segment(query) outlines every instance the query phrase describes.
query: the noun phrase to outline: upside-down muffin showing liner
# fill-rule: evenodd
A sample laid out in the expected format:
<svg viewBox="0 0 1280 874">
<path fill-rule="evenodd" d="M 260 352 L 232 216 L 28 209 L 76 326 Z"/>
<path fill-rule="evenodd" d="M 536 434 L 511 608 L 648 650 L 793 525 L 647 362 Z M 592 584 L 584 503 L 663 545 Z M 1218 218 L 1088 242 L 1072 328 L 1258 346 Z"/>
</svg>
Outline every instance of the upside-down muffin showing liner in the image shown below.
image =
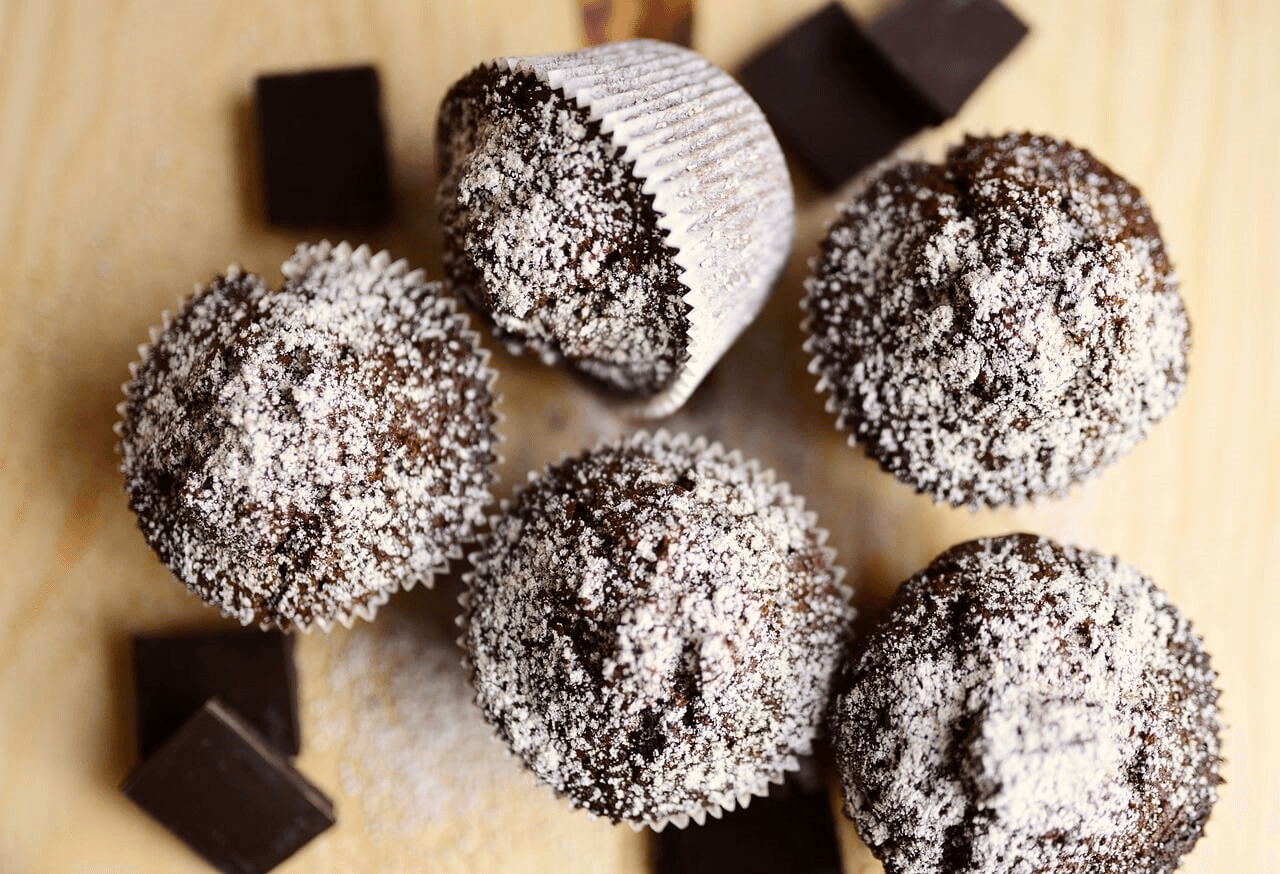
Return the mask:
<svg viewBox="0 0 1280 874">
<path fill-rule="evenodd" d="M 889 874 L 988 874 L 992 872 L 1168 874 L 1197 841 L 1216 800 L 1221 760 L 1215 671 L 1190 623 L 1151 580 L 1117 559 L 1021 533 L 954 546 L 899 589 L 885 616 L 842 673 L 831 719 L 832 737 L 845 794 L 845 810 Z"/>
<path fill-rule="evenodd" d="M 552 465 L 529 481 L 490 523 L 467 579 L 461 638 L 481 709 L 511 750 L 555 792 L 598 817 L 642 827 L 683 826 L 743 805 L 795 768 L 819 729 L 852 619 L 849 594 L 813 515 L 772 473 L 716 444 L 661 433 L 636 435 Z"/>
<path fill-rule="evenodd" d="M 884 166 L 859 186 L 831 226 L 806 286 L 806 351 L 839 426 L 887 471 L 937 501 L 970 507 L 1012 505 L 1043 496 L 1057 496 L 1131 450 L 1176 406 L 1186 381 L 1190 324 L 1158 229 L 1140 192 L 1084 150 L 1049 137 L 1010 133 L 1000 137 L 968 137 L 939 164 L 911 161 Z"/>
<path fill-rule="evenodd" d="M 484 522 L 497 455 L 492 371 L 478 338 L 439 284 L 383 253 L 323 243 L 300 246 L 283 266 L 284 282 L 278 290 L 235 265 L 196 292 L 139 351 L 142 360 L 132 365 L 118 426 L 125 490 L 146 541 L 179 580 L 208 603 L 243 623 L 290 629 L 370 618 L 393 591 L 431 582 Z"/>
<path fill-rule="evenodd" d="M 689 49 L 653 40 L 632 40 L 556 55 L 489 60 L 450 88 L 440 110 L 436 137 L 441 173 L 438 208 L 444 231 L 444 267 L 455 292 L 487 320 L 495 336 L 513 353 L 532 351 L 548 364 L 561 362 L 639 415 L 659 418 L 677 409 L 757 314 L 788 258 L 794 227 L 793 192 L 780 148 L 760 109 L 732 78 Z"/>
</svg>

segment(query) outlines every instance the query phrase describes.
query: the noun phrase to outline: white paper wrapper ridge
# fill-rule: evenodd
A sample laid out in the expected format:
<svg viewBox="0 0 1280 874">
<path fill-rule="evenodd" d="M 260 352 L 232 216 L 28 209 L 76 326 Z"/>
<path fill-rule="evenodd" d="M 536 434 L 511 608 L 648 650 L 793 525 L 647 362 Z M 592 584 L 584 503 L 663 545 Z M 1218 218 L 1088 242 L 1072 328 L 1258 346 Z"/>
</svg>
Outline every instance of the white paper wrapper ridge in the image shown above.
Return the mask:
<svg viewBox="0 0 1280 874">
<path fill-rule="evenodd" d="M 670 385 L 654 396 L 630 404 L 627 412 L 646 417 L 663 417 L 678 409 L 761 309 L 787 260 L 794 232 L 794 205 L 790 180 L 780 147 L 760 108 L 730 76 L 691 50 L 657 40 L 637 40 L 603 45 L 571 53 L 496 60 L 490 63 L 505 70 L 531 75 L 570 98 L 599 122 L 654 202 L 668 246 L 677 251 L 674 260 L 681 269 L 689 311 L 688 357 Z"/>
</svg>

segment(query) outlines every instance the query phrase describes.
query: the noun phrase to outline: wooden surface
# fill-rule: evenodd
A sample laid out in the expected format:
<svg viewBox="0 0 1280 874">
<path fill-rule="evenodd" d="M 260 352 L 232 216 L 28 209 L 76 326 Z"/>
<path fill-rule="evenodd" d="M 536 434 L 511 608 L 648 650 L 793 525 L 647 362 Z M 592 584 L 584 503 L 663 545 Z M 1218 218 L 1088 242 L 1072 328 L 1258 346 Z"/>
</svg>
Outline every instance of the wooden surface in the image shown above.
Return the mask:
<svg viewBox="0 0 1280 874">
<path fill-rule="evenodd" d="M 258 71 L 359 61 L 378 63 L 383 78 L 399 219 L 385 232 L 352 235 L 439 272 L 432 153 L 433 114 L 447 84 L 486 56 L 575 48 L 582 36 L 574 0 L 458 4 L 452 0 L 314 0 L 208 3 L 0 1 L 0 818 L 0 873 L 204 872 L 206 867 L 126 801 L 115 788 L 135 762 L 128 640 L 131 631 L 205 627 L 220 620 L 177 586 L 144 545 L 120 491 L 111 427 L 127 365 L 163 310 L 233 260 L 273 278 L 297 238 L 263 226 L 247 111 L 251 82 Z M 955 120 L 906 148 L 932 157 L 962 133 L 1024 128 L 1062 135 L 1090 148 L 1147 193 L 1179 270 L 1195 333 L 1190 382 L 1182 404 L 1142 447 L 1065 500 L 1010 514 L 939 509 L 879 472 L 835 432 L 804 368 L 797 306 L 805 264 L 834 205 L 799 183 L 800 227 L 792 265 L 767 310 L 670 427 L 705 432 L 764 460 L 810 498 L 857 587 L 864 618 L 872 617 L 896 584 L 948 545 L 971 536 L 1025 528 L 1119 555 L 1150 573 L 1196 623 L 1222 676 L 1227 784 L 1204 839 L 1183 868 L 1195 874 L 1275 871 L 1280 814 L 1276 632 L 1280 606 L 1280 386 L 1280 291 L 1274 279 L 1280 232 L 1276 143 L 1280 136 L 1280 5 L 1268 0 L 1015 2 L 1034 32 Z M 305 750 L 299 767 L 336 798 L 340 824 L 278 870 L 282 872 L 643 872 L 645 838 L 577 814 L 528 783 L 514 763 L 479 742 L 484 728 L 454 701 L 462 692 L 448 629 L 456 580 L 397 597 L 373 625 L 304 638 L 299 646 Z M 626 427 L 560 373 L 498 355 L 506 418 L 502 494 L 530 468 Z M 732 69 L 758 43 L 817 4 L 815 0 L 699 0 L 693 41 L 713 60 Z M 848 871 L 879 871 L 845 825 Z M 396 678 L 423 681 L 422 699 Z"/>
</svg>

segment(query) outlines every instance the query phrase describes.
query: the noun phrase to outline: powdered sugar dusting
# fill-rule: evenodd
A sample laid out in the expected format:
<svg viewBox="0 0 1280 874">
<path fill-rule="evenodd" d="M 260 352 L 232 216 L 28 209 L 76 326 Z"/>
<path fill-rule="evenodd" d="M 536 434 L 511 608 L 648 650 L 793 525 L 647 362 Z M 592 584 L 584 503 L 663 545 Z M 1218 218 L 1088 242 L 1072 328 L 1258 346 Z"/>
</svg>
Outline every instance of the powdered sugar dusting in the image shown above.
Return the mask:
<svg viewBox="0 0 1280 874">
<path fill-rule="evenodd" d="M 679 272 L 664 244 L 651 199 L 586 112 L 530 76 L 482 66 L 453 89 L 442 113 L 442 127 L 448 131 L 440 196 L 446 268 L 458 292 L 494 322 L 495 332 L 515 353 L 531 347 L 548 365 L 561 359 L 615 391 L 628 395 L 651 394 L 669 383 L 686 356 L 688 323 Z"/>
<path fill-rule="evenodd" d="M 474 668 L 478 703 L 512 748 L 554 790 L 601 817 L 658 826 L 720 810 L 761 792 L 807 750 L 820 718 L 851 613 L 820 533 L 797 499 L 765 473 L 718 448 L 667 437 L 641 435 L 555 465 L 520 492 L 475 555 L 464 642 Z"/>
<path fill-rule="evenodd" d="M 939 501 L 973 505 L 1016 504 L 1037 496 L 1058 494 L 1130 450 L 1177 404 L 1185 381 L 1190 327 L 1155 224 L 1139 192 L 1085 152 L 1050 138 L 1011 134 L 999 139 L 970 138 L 950 152 L 944 165 L 905 163 L 878 173 L 841 211 L 807 286 L 810 339 L 806 347 L 844 427 L 889 471 Z"/>
<path fill-rule="evenodd" d="M 366 828 L 380 841 L 394 841 L 423 830 L 480 816 L 496 792 L 535 791 L 528 776 L 494 738 L 473 701 L 474 697 L 453 638 L 429 618 L 396 609 L 381 610 L 378 623 L 355 630 L 334 653 L 327 676 L 328 688 L 315 700 L 314 735 L 319 750 L 339 749 L 339 774 L 344 794 L 362 807 Z"/>
<path fill-rule="evenodd" d="M 834 708 L 833 731 L 850 817 L 891 874 L 929 874 L 1002 871 L 1019 872 L 1171 871 L 1199 837 L 1217 794 L 1219 754 L 1215 675 L 1187 620 L 1148 579 L 1127 564 L 1029 535 L 1014 535 L 955 546 L 900 589 L 888 615 L 853 663 Z"/>
<path fill-rule="evenodd" d="M 181 581 L 206 600 L 242 621 L 290 627 L 366 614 L 396 589 L 431 580 L 485 516 L 494 452 L 491 375 L 465 321 L 438 287 L 383 254 L 324 245 L 300 248 L 284 267 L 285 285 L 273 292 L 257 277 L 234 268 L 195 295 L 155 341 L 127 385 L 121 446 L 127 493 L 147 541 Z"/>
</svg>

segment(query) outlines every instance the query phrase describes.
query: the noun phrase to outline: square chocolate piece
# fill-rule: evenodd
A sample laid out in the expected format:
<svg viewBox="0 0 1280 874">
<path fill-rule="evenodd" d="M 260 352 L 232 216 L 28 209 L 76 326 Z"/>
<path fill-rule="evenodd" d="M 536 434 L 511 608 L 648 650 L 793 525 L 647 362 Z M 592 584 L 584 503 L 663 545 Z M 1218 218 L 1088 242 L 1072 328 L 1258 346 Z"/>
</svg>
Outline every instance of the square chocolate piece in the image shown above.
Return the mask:
<svg viewBox="0 0 1280 874">
<path fill-rule="evenodd" d="M 656 873 L 662 874 L 842 874 L 842 865 L 829 796 L 815 773 L 810 769 L 790 776 L 784 786 L 771 786 L 769 796 L 753 798 L 747 807 L 724 815 L 721 819 L 708 818 L 703 826 L 691 825 L 684 829 L 668 828 L 656 835 Z"/>
<path fill-rule="evenodd" d="M 865 167 L 890 153 L 897 145 L 926 126 L 930 116 L 913 91 L 902 80 L 840 4 L 833 2 L 796 26 L 748 62 L 739 73 L 743 85 L 757 101 L 782 140 L 823 188 L 835 189 Z"/>
<path fill-rule="evenodd" d="M 388 220 L 391 210 L 389 176 L 377 71 L 371 66 L 355 67 L 261 76 L 256 81 L 256 102 L 267 218 L 271 224 L 294 227 L 328 226 L 333 227 L 375 226 Z"/>
<path fill-rule="evenodd" d="M 211 697 L 218 697 L 264 737 L 282 755 L 297 755 L 301 745 L 296 700 L 296 682 L 292 638 L 277 631 L 240 630 L 172 636 L 135 636 L 133 643 L 137 724 L 140 758 L 147 758 Z"/>
<path fill-rule="evenodd" d="M 122 789 L 129 798 L 223 874 L 264 874 L 336 822 L 332 804 L 249 726 L 216 699 L 211 699 L 127 779 Z"/>
<path fill-rule="evenodd" d="M 1028 27 L 998 0 L 903 0 L 878 17 L 867 29 L 868 37 L 930 109 L 936 123 L 952 117 L 992 70 L 1002 62 L 1028 32 Z"/>
</svg>

